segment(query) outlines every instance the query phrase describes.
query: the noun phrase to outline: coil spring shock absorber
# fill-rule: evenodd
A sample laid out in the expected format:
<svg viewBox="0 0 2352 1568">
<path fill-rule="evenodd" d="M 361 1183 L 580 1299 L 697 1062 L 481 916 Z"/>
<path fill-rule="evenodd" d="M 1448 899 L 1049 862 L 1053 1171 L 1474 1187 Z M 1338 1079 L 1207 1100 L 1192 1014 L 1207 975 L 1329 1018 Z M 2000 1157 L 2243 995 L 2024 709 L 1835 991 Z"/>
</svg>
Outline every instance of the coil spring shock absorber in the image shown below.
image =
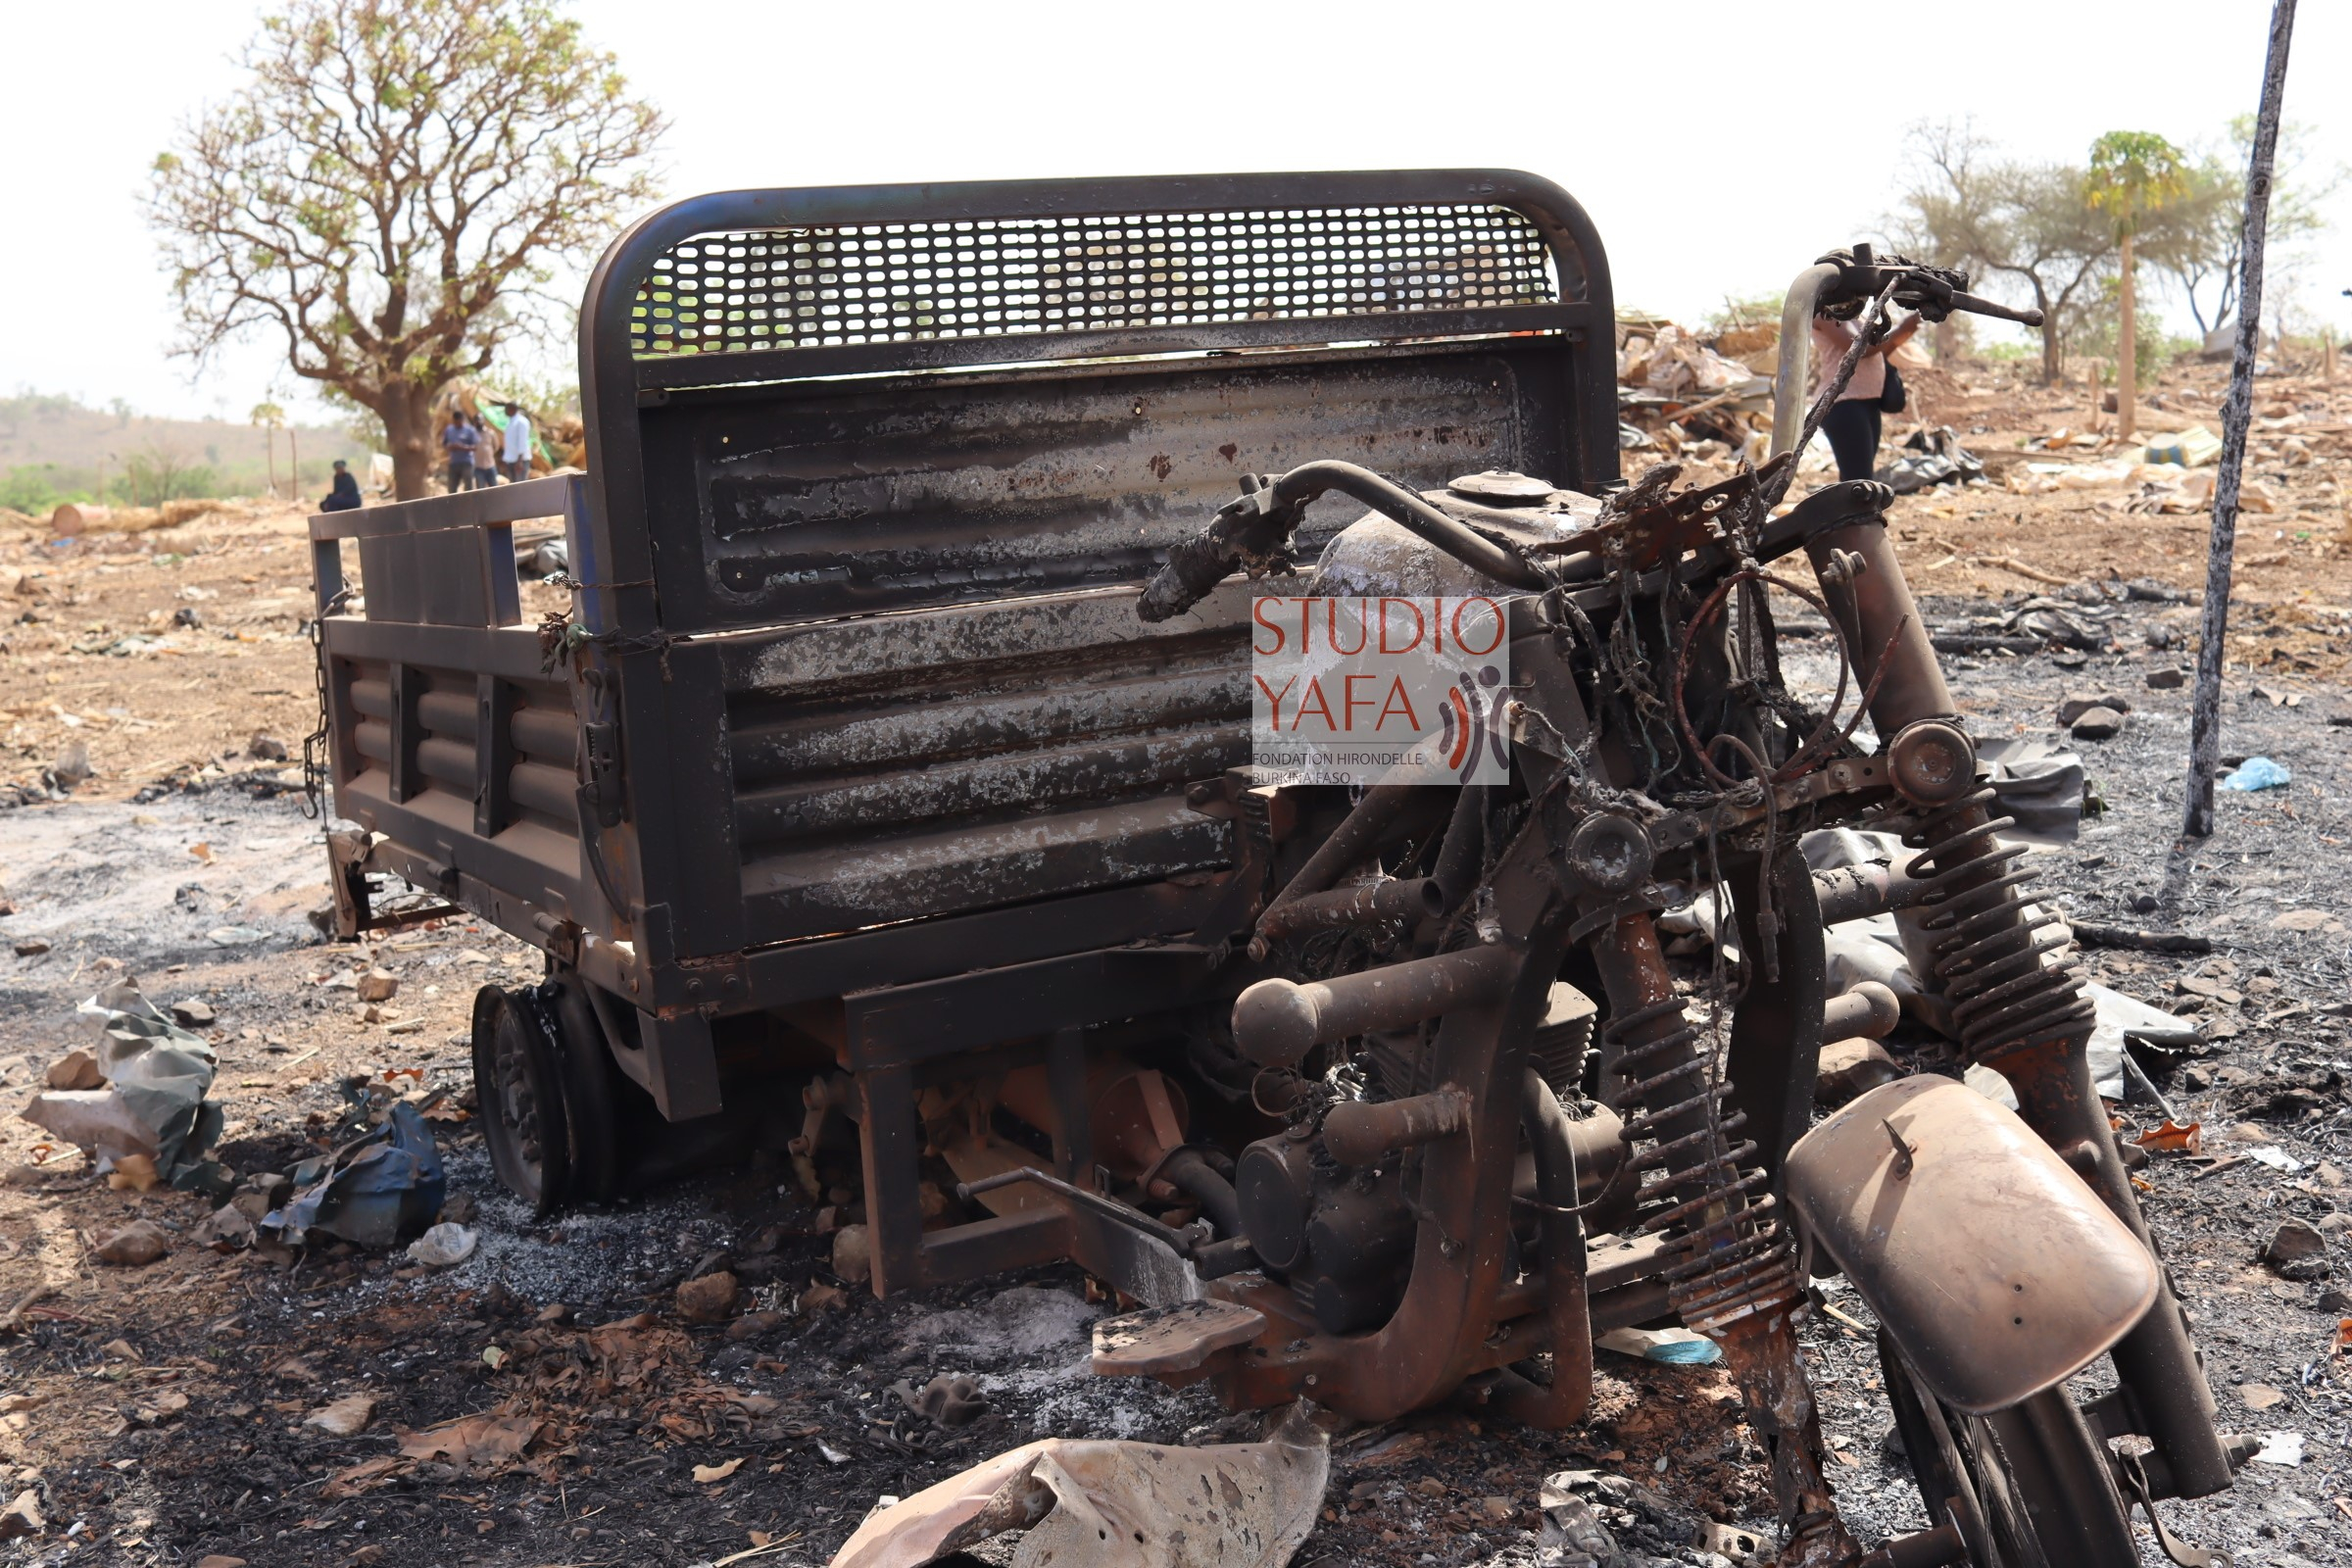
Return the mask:
<svg viewBox="0 0 2352 1568">
<path fill-rule="evenodd" d="M 1676 1310 L 1694 1330 L 1716 1334 L 1747 1314 L 1792 1305 L 1799 1295 L 1793 1246 L 1774 1214 L 1773 1195 L 1754 1193 L 1765 1180 L 1754 1142 L 1740 1137 L 1746 1116 L 1721 1102 L 1729 1085 L 1710 1085 L 1698 1029 L 1689 1021 L 1681 1000 L 1669 998 L 1612 1021 L 1603 1032 L 1629 1081 L 1623 1096 L 1629 1115 L 1625 1141 L 1658 1140 L 1632 1160 L 1637 1173 L 1663 1169 L 1672 1201 L 1644 1213 L 1636 1227 L 1639 1234 L 1676 1233 L 1688 1256 L 1665 1272 Z"/>
<path fill-rule="evenodd" d="M 1994 792 L 1978 787 L 1947 806 L 1931 809 L 1904 842 L 1919 851 L 1906 872 L 1926 885 L 1921 927 L 1931 938 L 1934 972 L 1950 1006 L 1963 1049 L 1970 1061 L 2086 1031 L 2094 1010 L 2076 965 L 2047 965 L 2035 939 L 2058 919 L 2050 913 L 2028 913 L 2021 892 L 2036 875 L 2017 865 L 2027 849 L 1995 838 L 2014 819 L 1993 814 Z"/>
<path fill-rule="evenodd" d="M 1824 1473 L 1825 1449 L 1794 1339 L 1794 1313 L 1803 1298 L 1793 1244 L 1776 1217 L 1752 1141 L 1738 1138 L 1744 1118 L 1719 1100 L 1729 1087 L 1711 1082 L 1711 1053 L 1675 994 L 1651 919 L 1646 912 L 1618 914 L 1594 944 L 1594 956 L 1610 998 L 1612 1017 L 1602 1036 L 1627 1083 L 1620 1097 L 1628 1144 L 1656 1140 L 1629 1160 L 1629 1167 L 1665 1173 L 1651 1188 L 1663 1200 L 1638 1222 L 1641 1233 L 1674 1235 L 1682 1254 L 1665 1272 L 1670 1298 L 1686 1324 L 1717 1341 L 1741 1390 L 1749 1426 L 1770 1456 L 1775 1500 L 1786 1535 L 1780 1562 L 1811 1568 L 1852 1562 L 1861 1550 L 1837 1515 Z"/>
</svg>

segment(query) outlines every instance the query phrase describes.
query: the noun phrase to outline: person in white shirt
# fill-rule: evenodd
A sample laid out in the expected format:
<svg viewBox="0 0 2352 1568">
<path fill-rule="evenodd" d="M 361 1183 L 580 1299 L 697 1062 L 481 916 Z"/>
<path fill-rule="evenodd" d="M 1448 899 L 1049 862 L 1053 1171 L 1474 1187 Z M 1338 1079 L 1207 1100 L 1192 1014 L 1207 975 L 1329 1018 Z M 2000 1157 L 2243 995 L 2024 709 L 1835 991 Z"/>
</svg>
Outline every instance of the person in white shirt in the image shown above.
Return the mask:
<svg viewBox="0 0 2352 1568">
<path fill-rule="evenodd" d="M 501 470 L 512 483 L 529 479 L 533 433 L 530 421 L 516 403 L 509 402 L 502 405 L 508 418 L 503 435 L 500 458 Z"/>
</svg>

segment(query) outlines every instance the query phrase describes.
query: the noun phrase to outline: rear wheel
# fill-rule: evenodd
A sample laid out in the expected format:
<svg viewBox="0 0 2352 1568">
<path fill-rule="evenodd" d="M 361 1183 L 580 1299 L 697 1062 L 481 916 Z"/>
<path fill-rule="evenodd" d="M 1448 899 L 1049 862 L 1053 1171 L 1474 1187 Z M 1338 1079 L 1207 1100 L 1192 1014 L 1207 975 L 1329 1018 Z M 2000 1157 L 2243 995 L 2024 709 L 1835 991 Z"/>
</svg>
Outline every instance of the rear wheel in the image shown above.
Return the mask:
<svg viewBox="0 0 2352 1568">
<path fill-rule="evenodd" d="M 473 1011 L 472 1052 L 476 1096 L 494 1170 L 502 1183 L 544 1217 L 565 1201 L 571 1169 L 568 1129 L 556 1041 L 528 995 L 487 986 L 477 993 Z"/>
<path fill-rule="evenodd" d="M 1884 1332 L 1879 1352 L 1890 1404 L 1932 1523 L 1957 1525 L 1979 1568 L 2138 1568 L 2140 1560 L 2130 1517 L 2103 1442 L 2094 1436 L 2062 1385 L 1990 1416 L 1971 1416 L 1945 1406 L 1926 1392 Z"/>
</svg>

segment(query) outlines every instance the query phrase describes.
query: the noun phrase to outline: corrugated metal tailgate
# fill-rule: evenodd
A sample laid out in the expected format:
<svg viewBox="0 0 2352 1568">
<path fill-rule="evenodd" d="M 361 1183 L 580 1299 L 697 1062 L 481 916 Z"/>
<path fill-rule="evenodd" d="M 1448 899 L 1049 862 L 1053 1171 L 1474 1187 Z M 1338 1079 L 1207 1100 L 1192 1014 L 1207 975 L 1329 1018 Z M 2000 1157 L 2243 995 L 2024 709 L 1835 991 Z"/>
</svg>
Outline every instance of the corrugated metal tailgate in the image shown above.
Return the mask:
<svg viewBox="0 0 2352 1568">
<path fill-rule="evenodd" d="M 1099 590 L 820 623 L 729 644 L 725 664 L 738 845 L 751 940 L 761 942 L 845 930 L 920 913 L 946 913 L 1144 881 L 1229 861 L 1228 824 L 1188 810 L 1182 787 L 1248 759 L 1247 588 L 1237 583 L 1185 620 L 1148 627 L 1134 616 L 1130 589 Z"/>
</svg>

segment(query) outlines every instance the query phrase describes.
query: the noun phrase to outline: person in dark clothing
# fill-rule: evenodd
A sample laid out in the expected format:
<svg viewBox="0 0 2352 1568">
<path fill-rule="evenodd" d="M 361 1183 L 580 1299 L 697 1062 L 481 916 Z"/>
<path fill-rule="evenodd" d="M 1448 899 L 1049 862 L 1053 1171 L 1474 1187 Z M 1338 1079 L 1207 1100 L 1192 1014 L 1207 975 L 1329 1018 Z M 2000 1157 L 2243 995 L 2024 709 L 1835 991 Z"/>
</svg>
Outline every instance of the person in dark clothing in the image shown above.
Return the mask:
<svg viewBox="0 0 2352 1568">
<path fill-rule="evenodd" d="M 1820 427 L 1836 458 L 1840 481 L 1872 478 L 1883 430 L 1883 404 L 1889 368 L 1887 356 L 1915 334 L 1922 318 L 1915 315 L 1870 344 L 1844 391 Z M 1811 324 L 1816 367 L 1815 393 L 1833 380 L 1856 338 L 1852 325 L 1818 314 Z"/>
<path fill-rule="evenodd" d="M 452 494 L 472 488 L 478 438 L 463 413 L 453 410 L 448 423 L 440 434 L 447 461 L 447 489 Z"/>
<path fill-rule="evenodd" d="M 333 474 L 330 492 L 319 504 L 319 512 L 326 513 L 360 509 L 363 505 L 363 498 L 356 476 L 350 472 L 344 460 L 337 460 L 332 464 Z"/>
</svg>

